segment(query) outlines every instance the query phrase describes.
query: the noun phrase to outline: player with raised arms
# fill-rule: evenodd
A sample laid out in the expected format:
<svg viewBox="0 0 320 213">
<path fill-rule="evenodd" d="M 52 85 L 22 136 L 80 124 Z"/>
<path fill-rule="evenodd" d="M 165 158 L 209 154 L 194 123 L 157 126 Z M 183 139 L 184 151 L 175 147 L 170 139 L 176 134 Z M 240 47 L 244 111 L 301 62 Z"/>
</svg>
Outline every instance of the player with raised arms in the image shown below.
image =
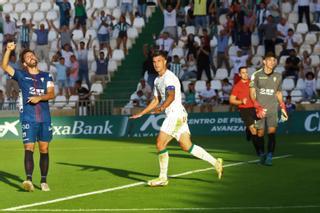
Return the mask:
<svg viewBox="0 0 320 213">
<path fill-rule="evenodd" d="M 153 55 L 153 64 L 158 75 L 154 82 L 155 87 L 154 90 L 154 97 L 148 106 L 139 113 L 131 116 L 130 118 L 135 119 L 140 117 L 152 111 L 153 109 L 153 113 L 160 113 L 165 112 L 166 116 L 164 121 L 160 129 L 160 132 L 156 141 L 156 145 L 158 153 L 160 168 L 160 174 L 158 178 L 148 181 L 148 185 L 153 186 L 164 186 L 168 184 L 168 176 L 167 176 L 169 160 L 169 154 L 167 148 L 168 143 L 174 138 L 179 142 L 181 148 L 196 157 L 206 161 L 212 165 L 217 172 L 219 180 L 221 179 L 223 172 L 223 162 L 221 158 L 216 159 L 201 147 L 192 143 L 190 137 L 190 133 L 187 121 L 187 113 L 182 104 L 181 97 L 181 91 L 179 79 L 171 71 L 167 69 L 166 53 L 162 51 L 156 51 Z"/>
<path fill-rule="evenodd" d="M 41 191 L 51 191 L 47 183 L 47 176 L 49 165 L 49 156 L 48 151 L 49 143 L 52 138 L 51 118 L 49 108 L 48 100 L 53 99 L 54 97 L 54 86 L 52 77 L 49 73 L 40 71 L 37 66 L 38 64 L 38 60 L 34 52 L 28 49 L 24 49 L 20 54 L 20 58 L 23 69 L 15 69 L 9 65 L 9 58 L 12 53 L 13 55 L 16 46 L 14 42 L 8 42 L 2 63 L 2 69 L 9 74 L 12 78 L 18 82 L 22 97 L 20 97 L 20 120 L 22 128 L 22 134 L 25 152 L 24 161 L 26 179 L 23 183 L 23 188 L 28 191 L 34 191 L 34 186 L 32 182 L 32 177 L 34 165 L 33 155 L 36 141 L 39 145 L 40 157 L 41 187 Z"/>
</svg>

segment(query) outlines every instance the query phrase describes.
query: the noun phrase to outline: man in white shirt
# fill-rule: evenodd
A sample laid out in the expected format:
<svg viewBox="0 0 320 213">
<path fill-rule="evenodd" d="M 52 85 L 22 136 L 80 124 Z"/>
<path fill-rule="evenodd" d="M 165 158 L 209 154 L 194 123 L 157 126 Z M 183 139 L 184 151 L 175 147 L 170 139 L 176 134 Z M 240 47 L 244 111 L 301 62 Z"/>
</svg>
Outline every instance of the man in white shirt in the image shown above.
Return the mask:
<svg viewBox="0 0 320 213">
<path fill-rule="evenodd" d="M 3 24 L 3 28 L 4 40 L 5 44 L 7 41 L 14 41 L 15 39 L 16 34 L 17 34 L 16 26 L 16 22 L 11 21 L 10 19 L 10 15 L 8 14 L 5 15 L 5 20 Z"/>
<path fill-rule="evenodd" d="M 208 81 L 206 83 L 206 89 L 202 90 L 199 95 L 200 101 L 200 111 L 203 112 L 207 109 L 207 112 L 212 112 L 212 106 L 216 104 L 217 96 L 215 90 L 211 88 L 211 83 L 212 82 Z"/>
<path fill-rule="evenodd" d="M 160 129 L 160 132 L 157 138 L 157 148 L 159 157 L 160 171 L 160 177 L 147 182 L 149 186 L 164 186 L 168 184 L 168 179 L 167 174 L 168 170 L 169 156 L 168 152 L 166 148 L 169 142 L 174 138 L 178 141 L 182 149 L 189 152 L 194 156 L 206 161 L 212 165 L 217 170 L 219 180 L 222 176 L 223 170 L 223 162 L 221 158 L 216 159 L 201 147 L 191 143 L 190 134 L 187 119 L 187 113 L 182 104 L 181 89 L 179 79 L 169 70 L 167 70 L 167 66 L 166 53 L 162 51 L 156 51 L 153 55 L 153 64 L 159 76 L 155 80 L 154 98 L 146 108 L 139 113 L 131 116 L 130 119 L 136 119 L 152 111 L 155 113 L 165 112 L 166 116 L 164 121 Z"/>
<path fill-rule="evenodd" d="M 174 43 L 174 40 L 170 37 L 168 32 L 163 32 L 159 39 L 156 40 L 156 44 L 159 48 L 159 50 L 166 51 L 170 57 L 172 55 L 172 51 Z"/>
<path fill-rule="evenodd" d="M 177 11 L 180 5 L 180 0 L 178 0 L 176 5 L 174 9 L 171 4 L 168 4 L 166 9 L 164 9 L 163 4 L 162 6 L 161 0 L 157 0 L 160 8 L 163 13 L 164 17 L 164 26 L 162 32 L 168 32 L 172 38 L 176 40 L 177 38 L 177 22 L 176 17 Z"/>
<path fill-rule="evenodd" d="M 240 67 L 247 66 L 247 62 L 249 57 L 249 55 L 242 55 L 242 51 L 240 49 L 238 52 L 237 50 L 237 55 L 235 56 L 230 56 L 230 61 L 231 61 L 233 65 L 233 69 L 232 67 L 230 74 L 230 78 L 233 79 L 235 74 L 238 73 Z"/>
<path fill-rule="evenodd" d="M 133 18 L 134 20 L 133 13 L 133 0 L 122 0 L 121 7 L 121 14 L 125 16 L 126 16 L 127 12 L 128 13 L 130 17 L 131 23 L 133 23 Z"/>
<path fill-rule="evenodd" d="M 277 35 L 276 43 L 283 43 L 285 39 L 288 34 L 289 26 L 287 22 L 287 19 L 284 17 L 283 16 L 280 20 L 280 21 L 277 25 L 277 31 L 278 37 Z"/>
</svg>

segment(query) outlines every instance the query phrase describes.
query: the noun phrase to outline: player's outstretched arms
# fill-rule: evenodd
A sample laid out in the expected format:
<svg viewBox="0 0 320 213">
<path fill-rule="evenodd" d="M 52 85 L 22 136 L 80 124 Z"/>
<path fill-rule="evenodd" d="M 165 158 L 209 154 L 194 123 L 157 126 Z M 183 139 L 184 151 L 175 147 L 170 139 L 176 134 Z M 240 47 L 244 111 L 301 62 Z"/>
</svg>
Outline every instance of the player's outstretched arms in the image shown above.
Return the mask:
<svg viewBox="0 0 320 213">
<path fill-rule="evenodd" d="M 14 70 L 9 64 L 9 60 L 11 52 L 15 50 L 16 44 L 13 42 L 8 42 L 6 48 L 6 50 L 3 57 L 2 64 L 2 69 L 6 72 L 11 76 L 15 75 L 14 74 Z"/>
<path fill-rule="evenodd" d="M 145 109 L 139 113 L 131 116 L 128 118 L 133 119 L 140 118 L 142 116 L 148 113 L 154 109 L 156 108 L 159 103 L 159 101 L 158 97 L 154 96 L 154 98 L 153 99 Z"/>
</svg>

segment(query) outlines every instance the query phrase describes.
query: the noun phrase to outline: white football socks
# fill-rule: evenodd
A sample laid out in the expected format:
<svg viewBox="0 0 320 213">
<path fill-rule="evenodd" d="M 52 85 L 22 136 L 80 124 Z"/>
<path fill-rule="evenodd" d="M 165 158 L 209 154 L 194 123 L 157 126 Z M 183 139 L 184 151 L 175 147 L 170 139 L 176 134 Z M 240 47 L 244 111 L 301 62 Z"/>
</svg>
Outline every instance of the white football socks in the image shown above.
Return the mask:
<svg viewBox="0 0 320 213">
<path fill-rule="evenodd" d="M 189 151 L 189 153 L 190 153 L 194 156 L 198 158 L 208 162 L 212 165 L 215 166 L 216 162 L 216 159 L 205 150 L 201 147 L 194 144 L 193 144 Z"/>
<path fill-rule="evenodd" d="M 168 179 L 167 178 L 168 169 L 169 159 L 169 155 L 167 150 L 166 149 L 162 151 L 160 151 L 158 156 L 159 156 L 160 173 L 159 177 L 162 178 Z"/>
</svg>

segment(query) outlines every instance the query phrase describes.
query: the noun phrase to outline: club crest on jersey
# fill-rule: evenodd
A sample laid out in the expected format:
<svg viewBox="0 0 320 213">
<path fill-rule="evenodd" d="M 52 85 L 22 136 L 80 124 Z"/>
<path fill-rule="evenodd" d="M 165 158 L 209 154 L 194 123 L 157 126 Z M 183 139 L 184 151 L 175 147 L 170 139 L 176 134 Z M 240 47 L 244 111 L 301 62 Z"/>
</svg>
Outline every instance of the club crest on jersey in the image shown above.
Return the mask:
<svg viewBox="0 0 320 213">
<path fill-rule="evenodd" d="M 44 82 L 44 78 L 42 77 L 40 78 L 41 82 Z"/>
<path fill-rule="evenodd" d="M 276 82 L 277 78 L 275 77 L 273 77 L 273 81 Z"/>
</svg>

